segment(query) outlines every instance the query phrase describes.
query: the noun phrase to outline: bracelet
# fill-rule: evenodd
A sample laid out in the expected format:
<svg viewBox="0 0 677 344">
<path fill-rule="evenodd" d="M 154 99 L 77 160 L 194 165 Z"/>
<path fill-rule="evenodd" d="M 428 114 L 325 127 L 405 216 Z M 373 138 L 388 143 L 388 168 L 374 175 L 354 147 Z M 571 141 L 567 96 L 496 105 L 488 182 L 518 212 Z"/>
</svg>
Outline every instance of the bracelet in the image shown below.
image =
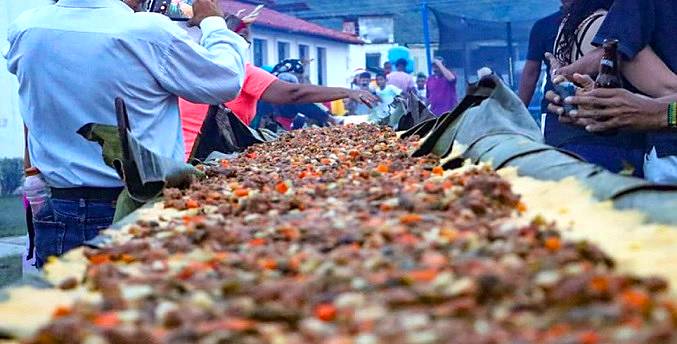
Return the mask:
<svg viewBox="0 0 677 344">
<path fill-rule="evenodd" d="M 669 105 L 667 113 L 667 117 L 668 127 L 671 128 L 677 128 L 677 102 L 674 102 L 670 104 Z"/>
</svg>

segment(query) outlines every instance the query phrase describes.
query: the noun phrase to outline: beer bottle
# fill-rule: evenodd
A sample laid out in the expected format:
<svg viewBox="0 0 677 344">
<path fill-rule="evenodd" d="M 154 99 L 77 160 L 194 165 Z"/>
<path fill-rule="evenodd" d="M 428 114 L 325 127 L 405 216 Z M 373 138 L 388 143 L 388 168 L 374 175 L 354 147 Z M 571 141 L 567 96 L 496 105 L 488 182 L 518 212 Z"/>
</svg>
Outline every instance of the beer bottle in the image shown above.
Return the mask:
<svg viewBox="0 0 677 344">
<path fill-rule="evenodd" d="M 604 41 L 603 46 L 604 54 L 600 63 L 600 69 L 596 81 L 596 88 L 623 88 L 623 83 L 620 70 L 618 48 L 619 41 L 615 39 L 608 39 Z"/>
</svg>

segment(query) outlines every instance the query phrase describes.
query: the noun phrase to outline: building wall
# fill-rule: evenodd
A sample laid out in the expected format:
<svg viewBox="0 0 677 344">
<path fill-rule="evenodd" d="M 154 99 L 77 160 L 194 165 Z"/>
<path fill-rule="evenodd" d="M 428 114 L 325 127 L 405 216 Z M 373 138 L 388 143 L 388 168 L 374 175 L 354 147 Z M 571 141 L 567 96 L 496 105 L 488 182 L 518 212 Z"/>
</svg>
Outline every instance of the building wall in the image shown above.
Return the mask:
<svg viewBox="0 0 677 344">
<path fill-rule="evenodd" d="M 326 86 L 344 87 L 349 85 L 350 74 L 355 65 L 364 65 L 364 56 L 359 60 L 359 55 L 357 55 L 358 61 L 352 61 L 353 57 L 350 52 L 357 47 L 358 49 L 362 46 L 338 42 L 310 36 L 282 32 L 261 28 L 254 26 L 252 38 L 265 40 L 267 43 L 267 57 L 264 63 L 272 67 L 280 61 L 278 54 L 278 42 L 288 43 L 290 48 L 289 52 L 290 54 L 289 58 L 300 58 L 299 53 L 299 45 L 305 45 L 309 47 L 310 58 L 312 61 L 310 67 L 310 78 L 311 82 L 317 84 L 318 80 L 318 48 L 326 48 Z M 253 49 L 249 50 L 249 61 L 253 61 Z"/>
<path fill-rule="evenodd" d="M 23 157 L 23 123 L 19 112 L 18 83 L 15 76 L 10 74 L 6 68 L 7 62 L 0 53 L 0 158 L 15 157 Z M 50 4 L 48 0 L 0 0 L 0 52 L 4 52 L 8 45 L 7 38 L 8 25 L 12 22 L 23 12 L 31 8 L 43 5 Z"/>
</svg>

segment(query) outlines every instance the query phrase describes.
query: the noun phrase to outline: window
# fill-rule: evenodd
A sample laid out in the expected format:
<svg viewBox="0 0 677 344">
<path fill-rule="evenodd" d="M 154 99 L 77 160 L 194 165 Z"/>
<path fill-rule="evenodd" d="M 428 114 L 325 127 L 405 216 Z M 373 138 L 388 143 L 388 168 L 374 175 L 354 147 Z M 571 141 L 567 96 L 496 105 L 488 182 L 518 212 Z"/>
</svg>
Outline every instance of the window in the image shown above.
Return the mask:
<svg viewBox="0 0 677 344">
<path fill-rule="evenodd" d="M 318 77 L 318 85 L 322 85 L 322 86 L 326 85 L 327 79 L 327 63 L 326 48 L 317 47 L 317 55 Z"/>
<path fill-rule="evenodd" d="M 366 56 L 366 67 L 369 69 L 377 68 L 381 68 L 381 53 L 367 53 Z"/>
<path fill-rule="evenodd" d="M 298 46 L 299 52 L 299 54 L 298 55 L 300 60 L 309 59 L 310 57 L 310 49 L 308 45 L 305 45 L 301 44 Z"/>
<path fill-rule="evenodd" d="M 287 42 L 279 42 L 277 43 L 278 49 L 278 61 L 282 61 L 289 58 L 290 56 L 290 44 Z"/>
<path fill-rule="evenodd" d="M 267 56 L 268 46 L 267 41 L 262 39 L 254 39 L 253 45 L 254 57 L 254 65 L 260 67 L 264 66 L 268 64 Z"/>
</svg>

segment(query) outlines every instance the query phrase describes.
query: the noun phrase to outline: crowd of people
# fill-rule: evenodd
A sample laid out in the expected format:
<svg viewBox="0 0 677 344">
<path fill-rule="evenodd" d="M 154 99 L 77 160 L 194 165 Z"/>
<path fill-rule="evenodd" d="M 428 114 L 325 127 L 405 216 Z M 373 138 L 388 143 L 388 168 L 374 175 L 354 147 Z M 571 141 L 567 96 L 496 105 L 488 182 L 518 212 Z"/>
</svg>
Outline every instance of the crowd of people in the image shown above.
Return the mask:
<svg viewBox="0 0 677 344">
<path fill-rule="evenodd" d="M 384 114 L 396 96 L 402 95 L 407 96 L 415 96 L 428 105 L 433 114 L 440 116 L 454 108 L 458 102 L 457 91 L 457 78 L 454 72 L 446 66 L 442 57 L 435 57 L 432 67 L 433 74 L 429 77 L 424 72 L 413 75 L 407 72 L 409 62 L 405 59 L 399 59 L 394 63 L 396 70 L 392 71 L 392 63 L 389 61 L 384 64 L 383 68 L 374 72 L 364 71 L 357 75 L 352 83 L 352 88 L 371 93 L 378 97 L 380 108 L 372 109 L 355 102 L 349 102 L 348 109 L 348 115 L 368 115 L 373 113 Z"/>
<path fill-rule="evenodd" d="M 576 153 L 590 162 L 616 172 L 625 172 L 658 183 L 677 184 L 677 121 L 676 117 L 677 83 L 675 76 L 677 61 L 673 52 L 677 51 L 677 44 L 670 38 L 677 15 L 677 8 L 671 0 L 563 0 L 560 11 L 537 22 L 532 30 L 528 59 L 520 85 L 520 96 L 525 104 L 530 104 L 543 62 L 547 65 L 546 95 L 542 104 L 542 112 L 546 114 L 544 126 L 545 143 Z M 611 89 L 598 88 L 593 78 L 599 73 L 600 64 L 617 69 L 622 76 L 624 87 Z M 604 56 L 603 42 L 618 41 L 619 65 L 610 66 L 613 62 Z M 554 85 L 568 81 L 578 85 L 576 95 L 564 97 L 554 91 Z"/>
</svg>

